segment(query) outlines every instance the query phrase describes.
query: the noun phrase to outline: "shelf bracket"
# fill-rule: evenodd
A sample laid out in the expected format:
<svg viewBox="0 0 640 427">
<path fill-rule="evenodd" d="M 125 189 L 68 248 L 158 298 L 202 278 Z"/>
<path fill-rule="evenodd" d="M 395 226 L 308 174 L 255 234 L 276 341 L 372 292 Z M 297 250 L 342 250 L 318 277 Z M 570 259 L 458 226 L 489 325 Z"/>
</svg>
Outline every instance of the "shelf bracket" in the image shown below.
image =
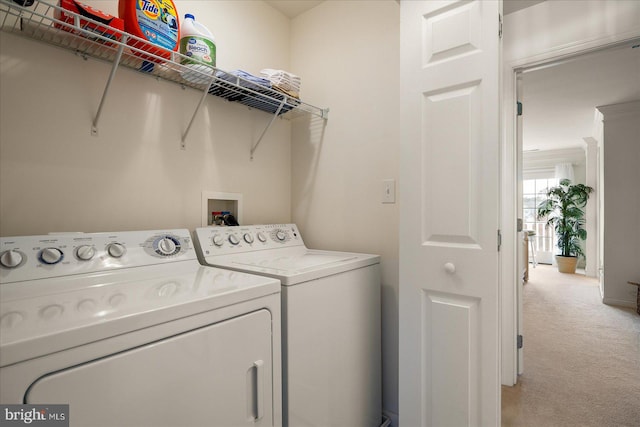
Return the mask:
<svg viewBox="0 0 640 427">
<path fill-rule="evenodd" d="M 123 36 L 115 58 L 113 63 L 112 68 L 105 87 L 100 103 L 92 124 L 91 131 L 91 136 L 98 136 L 98 124 L 102 111 L 106 97 L 108 93 L 118 67 L 128 38 L 127 36 Z"/>
<path fill-rule="evenodd" d="M 277 109 L 275 113 L 265 128 L 256 142 L 252 147 L 250 151 L 250 160 L 253 160 L 253 156 L 255 151 L 265 135 L 272 125 L 277 117 L 278 117 L 287 99 L 288 98 L 284 97 Z"/>
<path fill-rule="evenodd" d="M 186 138 L 190 130 L 196 116 L 198 112 L 205 100 L 208 94 L 210 88 L 216 78 L 215 76 L 215 72 L 211 72 L 213 73 L 210 81 L 208 85 L 206 85 L 200 100 L 182 137 L 181 140 L 181 149 L 184 150 L 186 149 Z"/>
</svg>

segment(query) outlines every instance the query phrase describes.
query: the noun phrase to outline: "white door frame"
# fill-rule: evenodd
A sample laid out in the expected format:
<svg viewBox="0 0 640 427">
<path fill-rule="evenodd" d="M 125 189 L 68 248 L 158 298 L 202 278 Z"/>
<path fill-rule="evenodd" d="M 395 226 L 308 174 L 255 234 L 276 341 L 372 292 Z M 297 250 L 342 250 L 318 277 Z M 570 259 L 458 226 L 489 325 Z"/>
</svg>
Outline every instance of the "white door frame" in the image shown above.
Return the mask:
<svg viewBox="0 0 640 427">
<path fill-rule="evenodd" d="M 518 367 L 517 337 L 518 331 L 518 303 L 516 287 L 521 279 L 517 267 L 520 248 L 517 230 L 517 203 L 518 191 L 517 156 L 522 147 L 516 147 L 516 79 L 518 70 L 559 62 L 573 57 L 619 45 L 640 37 L 640 31 L 633 31 L 622 34 L 610 35 L 595 39 L 580 41 L 563 48 L 548 48 L 535 55 L 503 63 L 503 121 L 504 125 L 501 152 L 501 187 L 502 195 L 501 227 L 503 239 L 503 249 L 501 253 L 501 269 L 500 273 L 502 286 L 501 305 L 501 334 L 502 338 L 501 359 L 502 385 L 512 386 L 517 383 Z"/>
</svg>

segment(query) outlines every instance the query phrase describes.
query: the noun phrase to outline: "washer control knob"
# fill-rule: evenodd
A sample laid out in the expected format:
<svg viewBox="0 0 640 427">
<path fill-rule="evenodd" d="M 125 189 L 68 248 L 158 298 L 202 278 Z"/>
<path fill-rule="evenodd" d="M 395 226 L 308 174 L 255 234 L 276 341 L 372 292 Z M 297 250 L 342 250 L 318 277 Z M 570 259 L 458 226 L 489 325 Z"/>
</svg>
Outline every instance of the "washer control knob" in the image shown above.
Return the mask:
<svg viewBox="0 0 640 427">
<path fill-rule="evenodd" d="M 245 242 L 249 244 L 251 244 L 255 241 L 254 240 L 253 236 L 249 233 L 245 233 L 243 237 Z"/>
<path fill-rule="evenodd" d="M 107 251 L 110 256 L 115 258 L 119 258 L 123 256 L 125 252 L 125 246 L 119 243 L 110 243 L 107 247 Z"/>
<path fill-rule="evenodd" d="M 224 240 L 221 235 L 216 234 L 213 238 L 212 240 L 214 245 L 219 247 L 223 245 L 224 241 Z"/>
<path fill-rule="evenodd" d="M 267 239 L 263 232 L 258 232 L 257 235 L 258 239 L 262 242 L 266 242 Z"/>
<path fill-rule="evenodd" d="M 60 249 L 56 248 L 46 248 L 40 251 L 39 259 L 44 263 L 50 265 L 56 264 L 63 260 L 63 253 Z"/>
<path fill-rule="evenodd" d="M 176 244 L 171 238 L 165 237 L 158 242 L 158 250 L 161 254 L 165 255 L 169 255 L 173 254 L 176 250 Z"/>
<path fill-rule="evenodd" d="M 82 245 L 77 248 L 76 253 L 78 259 L 83 261 L 87 261 L 92 259 L 95 255 L 96 251 L 94 247 L 89 245 Z"/>
<path fill-rule="evenodd" d="M 23 261 L 24 257 L 20 252 L 13 250 L 7 250 L 0 255 L 0 263 L 3 267 L 10 268 L 14 268 L 19 266 Z"/>
<path fill-rule="evenodd" d="M 286 235 L 282 230 L 278 230 L 276 233 L 276 238 L 281 241 L 284 241 L 286 239 Z"/>
<path fill-rule="evenodd" d="M 228 238 L 229 242 L 233 245 L 235 245 L 239 244 L 239 240 L 235 234 L 230 234 Z"/>
</svg>

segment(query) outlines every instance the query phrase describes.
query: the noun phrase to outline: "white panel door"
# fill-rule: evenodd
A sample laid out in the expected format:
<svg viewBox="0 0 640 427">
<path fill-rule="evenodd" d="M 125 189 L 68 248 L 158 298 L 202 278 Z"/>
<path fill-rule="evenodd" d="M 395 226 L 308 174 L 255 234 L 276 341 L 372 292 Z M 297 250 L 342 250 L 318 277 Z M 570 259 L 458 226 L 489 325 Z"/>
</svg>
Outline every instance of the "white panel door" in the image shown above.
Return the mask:
<svg viewBox="0 0 640 427">
<path fill-rule="evenodd" d="M 400 319 L 399 421 L 402 427 L 433 426 L 496 426 L 500 424 L 498 239 L 499 201 L 499 150 L 500 52 L 499 25 L 500 1 L 402 1 L 401 6 L 401 138 Z"/>
</svg>

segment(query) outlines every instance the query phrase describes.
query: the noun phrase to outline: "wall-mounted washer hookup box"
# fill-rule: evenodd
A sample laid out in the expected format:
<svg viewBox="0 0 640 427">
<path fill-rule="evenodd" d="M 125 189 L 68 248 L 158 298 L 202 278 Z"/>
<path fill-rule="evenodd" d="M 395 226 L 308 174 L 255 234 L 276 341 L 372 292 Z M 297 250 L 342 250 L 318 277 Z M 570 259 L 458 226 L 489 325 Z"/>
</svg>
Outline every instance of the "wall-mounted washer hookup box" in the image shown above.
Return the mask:
<svg viewBox="0 0 640 427">
<path fill-rule="evenodd" d="M 243 224 L 242 194 L 238 193 L 215 192 L 207 191 L 203 191 L 201 207 L 202 211 L 201 218 L 201 222 L 202 226 L 219 225 L 221 224 L 216 224 L 215 212 L 223 213 L 221 212 L 229 213 L 235 217 L 239 224 Z"/>
</svg>

